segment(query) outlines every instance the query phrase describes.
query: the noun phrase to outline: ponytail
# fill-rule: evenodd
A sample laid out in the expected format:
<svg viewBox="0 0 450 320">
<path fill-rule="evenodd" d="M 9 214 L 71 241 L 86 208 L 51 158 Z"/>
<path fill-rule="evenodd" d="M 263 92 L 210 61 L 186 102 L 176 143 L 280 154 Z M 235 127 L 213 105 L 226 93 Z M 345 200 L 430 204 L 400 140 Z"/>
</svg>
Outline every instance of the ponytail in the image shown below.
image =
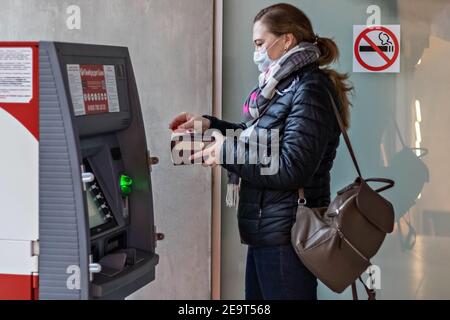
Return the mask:
<svg viewBox="0 0 450 320">
<path fill-rule="evenodd" d="M 318 62 L 322 69 L 329 77 L 333 83 L 336 89 L 338 96 L 339 101 L 342 107 L 341 114 L 345 128 L 348 129 L 350 126 L 350 109 L 351 103 L 349 99 L 349 95 L 353 91 L 353 87 L 348 83 L 349 75 L 346 73 L 339 73 L 333 69 L 328 66 L 337 61 L 340 55 L 339 50 L 335 42 L 331 38 L 327 38 L 317 37 L 317 44 L 320 50 L 321 54 L 319 58 Z"/>
</svg>

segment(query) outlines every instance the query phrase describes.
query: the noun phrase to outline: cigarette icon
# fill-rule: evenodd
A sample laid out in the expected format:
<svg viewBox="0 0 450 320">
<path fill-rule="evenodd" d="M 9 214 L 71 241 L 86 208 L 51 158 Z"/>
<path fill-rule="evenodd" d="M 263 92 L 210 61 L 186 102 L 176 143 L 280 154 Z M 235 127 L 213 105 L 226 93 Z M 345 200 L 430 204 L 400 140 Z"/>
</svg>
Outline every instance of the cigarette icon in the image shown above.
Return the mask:
<svg viewBox="0 0 450 320">
<path fill-rule="evenodd" d="M 394 46 L 376 46 L 383 52 L 394 52 L 395 50 Z M 373 47 L 369 46 L 359 46 L 359 51 L 362 52 L 374 52 L 376 51 Z"/>
<path fill-rule="evenodd" d="M 394 52 L 395 48 L 388 34 L 384 32 L 380 32 L 378 36 L 379 39 L 381 43 L 381 45 L 376 46 L 383 52 Z M 359 46 L 359 51 L 362 52 L 375 52 L 376 50 L 372 46 L 368 45 L 366 46 Z"/>
</svg>

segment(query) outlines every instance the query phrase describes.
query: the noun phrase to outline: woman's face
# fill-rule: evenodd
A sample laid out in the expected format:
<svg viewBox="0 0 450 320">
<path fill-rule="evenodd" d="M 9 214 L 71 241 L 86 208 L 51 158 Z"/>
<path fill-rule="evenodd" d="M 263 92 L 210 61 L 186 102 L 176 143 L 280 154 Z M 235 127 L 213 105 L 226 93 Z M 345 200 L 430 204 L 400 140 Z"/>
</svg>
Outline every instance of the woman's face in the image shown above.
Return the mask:
<svg viewBox="0 0 450 320">
<path fill-rule="evenodd" d="M 268 31 L 268 28 L 261 21 L 257 21 L 254 25 L 253 30 L 253 41 L 255 46 L 255 50 L 259 51 L 266 47 L 268 54 L 269 58 L 274 61 L 282 57 L 284 53 L 285 53 L 292 48 L 295 41 L 295 39 L 292 34 L 283 35 L 279 37 L 272 33 Z"/>
</svg>

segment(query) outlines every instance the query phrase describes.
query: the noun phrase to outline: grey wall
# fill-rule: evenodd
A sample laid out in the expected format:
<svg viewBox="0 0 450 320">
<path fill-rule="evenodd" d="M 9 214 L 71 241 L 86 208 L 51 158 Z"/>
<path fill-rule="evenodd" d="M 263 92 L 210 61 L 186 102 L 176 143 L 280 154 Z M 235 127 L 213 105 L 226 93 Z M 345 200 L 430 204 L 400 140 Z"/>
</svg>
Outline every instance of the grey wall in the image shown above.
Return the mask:
<svg viewBox="0 0 450 320">
<path fill-rule="evenodd" d="M 449 172 L 447 163 L 450 152 L 448 145 L 448 103 L 450 88 L 448 78 L 450 66 L 445 56 L 450 51 L 448 21 L 450 6 L 449 0 L 380 0 L 376 1 L 346 0 L 297 0 L 288 2 L 300 7 L 311 19 L 316 32 L 321 36 L 334 38 L 341 51 L 340 63 L 334 66 L 341 72 L 349 72 L 355 88 L 352 115 L 351 139 L 365 177 L 384 177 L 396 179 L 397 185 L 396 190 L 385 194 L 393 202 L 399 221 L 393 234 L 389 236 L 381 251 L 373 261 L 381 268 L 381 291 L 378 297 L 386 299 L 448 299 L 450 295 L 448 271 L 450 267 L 450 259 L 446 253 L 450 247 L 448 187 Z M 260 9 L 276 2 L 263 0 L 225 0 L 224 5 L 224 24 L 223 117 L 228 120 L 240 121 L 243 100 L 257 80 L 257 70 L 253 63 L 252 28 L 253 18 Z M 402 24 L 401 55 L 401 74 L 366 74 L 352 73 L 352 28 L 354 24 L 365 25 L 367 17 L 366 10 L 370 4 L 380 5 L 382 24 Z M 222 206 L 222 297 L 226 299 L 238 299 L 244 296 L 244 277 L 246 248 L 240 244 L 235 211 Z M 422 120 L 419 124 L 422 134 L 421 147 L 429 148 L 429 154 L 422 159 L 430 172 L 430 179 L 422 188 L 420 170 L 409 160 L 398 156 L 403 147 L 396 132 L 393 120 L 395 119 L 407 147 L 415 147 L 418 136 L 415 100 L 421 101 Z M 342 142 L 332 174 L 332 194 L 353 180 L 356 175 L 345 147 Z M 335 295 L 321 284 L 318 296 L 323 299 L 343 299 L 351 297 L 348 291 L 343 295 Z M 421 57 L 421 65 L 416 65 Z"/>
<path fill-rule="evenodd" d="M 155 223 L 159 231 L 165 233 L 166 239 L 158 245 L 157 251 L 160 255 L 160 263 L 157 268 L 156 281 L 130 297 L 138 299 L 204 299 L 210 297 L 210 223 L 211 201 L 210 193 L 211 179 L 210 171 L 201 167 L 174 168 L 170 161 L 169 145 L 170 137 L 168 126 L 171 117 L 183 111 L 198 113 L 212 113 L 212 62 L 213 2 L 209 0 L 70 0 L 2 0 L 0 14 L 0 40 L 42 40 L 101 44 L 127 46 L 130 51 L 139 89 L 149 147 L 153 155 L 160 157 L 160 164 L 153 169 Z M 66 10 L 69 5 L 78 5 L 81 9 L 81 30 L 69 30 L 66 26 L 67 15 Z"/>
</svg>

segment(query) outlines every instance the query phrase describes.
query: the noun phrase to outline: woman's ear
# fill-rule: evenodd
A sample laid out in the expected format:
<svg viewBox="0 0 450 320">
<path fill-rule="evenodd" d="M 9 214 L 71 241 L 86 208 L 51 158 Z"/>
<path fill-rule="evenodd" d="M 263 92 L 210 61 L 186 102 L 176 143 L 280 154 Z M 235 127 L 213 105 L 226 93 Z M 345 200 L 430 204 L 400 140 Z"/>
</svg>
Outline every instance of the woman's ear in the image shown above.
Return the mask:
<svg viewBox="0 0 450 320">
<path fill-rule="evenodd" d="M 289 34 L 285 34 L 285 44 L 284 51 L 286 52 L 288 51 L 296 45 L 296 40 L 293 34 L 291 33 L 287 33 Z"/>
</svg>

